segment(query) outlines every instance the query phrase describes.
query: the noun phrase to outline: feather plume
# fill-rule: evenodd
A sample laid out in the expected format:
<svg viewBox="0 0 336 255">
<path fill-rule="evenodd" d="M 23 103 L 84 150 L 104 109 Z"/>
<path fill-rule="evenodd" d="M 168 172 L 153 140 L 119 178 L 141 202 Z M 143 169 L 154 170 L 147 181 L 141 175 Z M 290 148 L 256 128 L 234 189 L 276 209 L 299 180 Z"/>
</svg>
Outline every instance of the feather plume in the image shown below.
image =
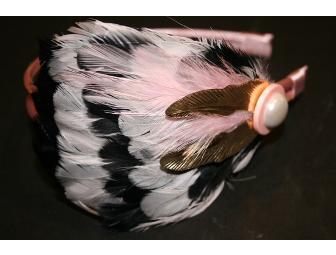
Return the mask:
<svg viewBox="0 0 336 255">
<path fill-rule="evenodd" d="M 137 29 L 95 21 L 79 22 L 65 35 L 55 35 L 40 51 L 49 53 L 40 56 L 43 66 L 40 76 L 53 83 L 53 90 L 45 91 L 45 80 L 38 82 L 39 91 L 35 100 L 51 95 L 53 111 L 39 111 L 40 118 L 49 135 L 54 138 L 59 160 L 56 169 L 56 175 L 64 186 L 67 198 L 87 210 L 101 215 L 109 226 L 129 230 L 143 230 L 153 226 L 165 225 L 197 215 L 210 205 L 224 187 L 226 178 L 241 160 L 246 166 L 251 157 L 249 144 L 255 136 L 247 135 L 238 149 L 230 144 L 229 154 L 223 152 L 222 148 L 229 145 L 222 138 L 228 135 L 246 131 L 244 124 L 253 116 L 245 107 L 245 99 L 241 99 L 243 107 L 232 108 L 223 114 L 207 115 L 202 114 L 194 118 L 182 118 L 177 121 L 166 116 L 167 109 L 176 102 L 193 99 L 189 95 L 200 95 L 202 90 L 220 90 L 225 101 L 237 92 L 241 93 L 257 79 L 265 80 L 267 76 L 259 59 L 250 57 L 222 41 L 196 40 L 184 37 L 174 36 L 148 29 Z M 161 170 L 160 161 L 164 163 L 168 154 L 178 152 L 174 162 L 177 166 L 182 156 L 188 154 L 192 160 L 188 164 L 189 171 L 178 175 Z M 170 117 L 187 116 L 192 112 L 204 112 L 201 103 L 211 103 L 211 93 L 200 102 L 191 100 L 192 110 L 177 105 Z M 194 155 L 206 155 L 201 163 Z M 228 157 L 239 152 L 241 157 L 237 158 Z M 221 162 L 214 165 L 210 162 Z M 47 127 L 52 122 L 52 128 Z"/>
</svg>

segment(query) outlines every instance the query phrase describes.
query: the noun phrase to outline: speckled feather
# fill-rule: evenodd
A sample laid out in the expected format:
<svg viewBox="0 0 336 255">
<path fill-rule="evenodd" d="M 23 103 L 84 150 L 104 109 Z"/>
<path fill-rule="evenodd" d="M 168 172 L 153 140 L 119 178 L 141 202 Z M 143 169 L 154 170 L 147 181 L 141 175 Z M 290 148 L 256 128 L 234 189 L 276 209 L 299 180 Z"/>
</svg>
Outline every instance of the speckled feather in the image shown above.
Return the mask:
<svg viewBox="0 0 336 255">
<path fill-rule="evenodd" d="M 252 58 L 221 41 L 197 40 L 169 35 L 147 29 L 136 29 L 94 21 L 80 22 L 69 30 L 69 34 L 59 36 L 55 35 L 52 39 L 41 44 L 40 56 L 42 68 L 36 83 L 40 90 L 33 97 L 40 114 L 40 121 L 50 137 L 51 143 L 57 154 L 56 175 L 64 187 L 66 196 L 76 204 L 87 210 L 96 212 L 103 217 L 108 226 L 125 230 L 144 230 L 150 227 L 174 223 L 196 215 L 205 210 L 216 198 L 224 187 L 227 176 L 244 168 L 251 158 L 257 145 L 256 140 L 238 153 L 222 162 L 199 167 L 182 174 L 174 174 L 160 170 L 160 158 L 169 152 L 179 150 L 187 145 L 194 144 L 200 150 L 204 150 L 218 134 L 231 131 L 252 117 L 250 112 L 244 111 L 237 111 L 227 116 L 204 116 L 199 118 L 174 121 L 166 118 L 165 111 L 172 103 L 191 93 L 206 89 L 221 89 L 233 84 L 239 85 L 258 78 L 262 79 L 267 77 L 260 60 Z"/>
</svg>

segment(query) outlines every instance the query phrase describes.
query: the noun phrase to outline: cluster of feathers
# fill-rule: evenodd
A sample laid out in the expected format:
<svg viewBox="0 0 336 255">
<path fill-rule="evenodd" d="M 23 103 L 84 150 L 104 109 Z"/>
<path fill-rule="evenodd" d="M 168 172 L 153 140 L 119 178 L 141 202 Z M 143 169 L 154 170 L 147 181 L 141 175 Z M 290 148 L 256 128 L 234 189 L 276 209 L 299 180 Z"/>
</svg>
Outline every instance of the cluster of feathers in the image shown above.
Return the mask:
<svg viewBox="0 0 336 255">
<path fill-rule="evenodd" d="M 189 154 L 205 150 L 214 137 L 223 132 L 229 133 L 252 117 L 249 111 L 237 111 L 228 116 L 202 116 L 197 118 L 174 121 L 166 117 L 165 112 L 168 107 L 177 100 L 191 93 L 206 89 L 224 88 L 229 85 L 240 84 L 256 79 L 267 79 L 261 60 L 250 56 L 234 48 L 224 41 L 209 40 L 202 38 L 190 38 L 174 36 L 148 29 L 135 29 L 123 26 L 95 21 L 87 21 L 70 28 L 68 34 L 55 36 L 41 43 L 40 56 L 41 69 L 35 83 L 39 90 L 33 96 L 39 116 L 38 123 L 43 144 L 39 151 L 49 155 L 48 162 L 55 167 L 55 175 L 64 187 L 66 197 L 79 206 L 102 217 L 109 227 L 126 230 L 144 230 L 152 227 L 177 222 L 201 213 L 216 199 L 224 187 L 228 176 L 242 170 L 249 162 L 258 145 L 258 139 L 235 155 L 218 164 L 210 164 L 179 174 L 167 172 L 160 169 L 160 158 L 168 152 L 180 150 L 188 145 L 190 149 Z"/>
</svg>

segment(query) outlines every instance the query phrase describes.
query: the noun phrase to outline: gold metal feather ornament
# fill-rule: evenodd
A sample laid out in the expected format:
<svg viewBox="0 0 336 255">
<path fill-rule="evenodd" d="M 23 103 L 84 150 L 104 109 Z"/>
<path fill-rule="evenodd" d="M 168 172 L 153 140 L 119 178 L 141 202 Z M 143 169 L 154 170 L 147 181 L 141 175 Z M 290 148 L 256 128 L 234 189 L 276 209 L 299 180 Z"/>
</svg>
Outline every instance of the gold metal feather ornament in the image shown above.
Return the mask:
<svg viewBox="0 0 336 255">
<path fill-rule="evenodd" d="M 230 133 L 222 133 L 215 137 L 207 149 L 202 151 L 198 154 L 186 155 L 185 150 L 174 152 L 169 153 L 162 157 L 160 163 L 163 170 L 167 170 L 171 171 L 182 172 L 188 170 L 210 163 L 218 163 L 235 154 L 245 147 L 256 137 L 257 133 L 252 129 L 245 123 L 236 128 L 235 130 Z"/>
<path fill-rule="evenodd" d="M 194 117 L 198 115 L 210 115 L 214 114 L 227 116 L 239 110 L 248 110 L 250 99 L 254 90 L 265 83 L 264 81 L 257 79 L 241 85 L 230 85 L 222 89 L 212 89 L 204 90 L 192 93 L 175 102 L 167 108 L 166 113 L 168 117 L 176 119 L 190 117 Z"/>
<path fill-rule="evenodd" d="M 199 91 L 188 95 L 178 100 L 169 106 L 166 111 L 166 116 L 175 121 L 187 118 L 195 118 L 204 115 L 218 115 L 227 116 L 232 114 L 237 111 L 248 111 L 253 112 L 254 108 L 259 97 L 263 91 L 269 84 L 267 81 L 256 79 L 241 85 L 230 85 L 222 89 L 212 89 Z M 218 163 L 235 154 L 245 147 L 257 136 L 257 132 L 253 128 L 251 120 L 238 126 L 231 133 L 222 133 L 216 136 L 211 142 L 207 148 L 197 153 L 192 154 L 188 153 L 188 149 L 191 145 L 188 146 L 182 150 L 170 152 L 163 156 L 160 161 L 160 165 L 162 170 L 173 172 L 183 172 L 211 163 Z"/>
</svg>

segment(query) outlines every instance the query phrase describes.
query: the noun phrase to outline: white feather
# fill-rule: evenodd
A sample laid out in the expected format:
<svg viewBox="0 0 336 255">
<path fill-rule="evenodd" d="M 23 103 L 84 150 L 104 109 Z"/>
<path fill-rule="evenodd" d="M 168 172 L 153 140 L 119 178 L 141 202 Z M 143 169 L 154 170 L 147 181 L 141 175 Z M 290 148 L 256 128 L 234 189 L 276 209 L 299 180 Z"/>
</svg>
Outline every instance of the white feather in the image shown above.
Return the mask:
<svg viewBox="0 0 336 255">
<path fill-rule="evenodd" d="M 147 29 L 140 31 L 122 26 L 95 21 L 78 23 L 78 27 L 73 27 L 68 30 L 74 34 L 58 36 L 54 40 L 61 48 L 53 51 L 53 57 L 49 65 L 49 74 L 60 84 L 54 96 L 55 113 L 54 118 L 60 132 L 57 141 L 60 148 L 60 164 L 56 172 L 57 177 L 61 180 L 65 187 L 67 197 L 80 206 L 96 209 L 104 203 L 124 203 L 123 199 L 114 197 L 105 191 L 104 187 L 109 178 L 109 173 L 103 168 L 104 164 L 98 153 L 109 137 L 114 137 L 115 133 L 100 137 L 89 128 L 96 119 L 88 117 L 87 110 L 83 100 L 108 106 L 117 111 L 119 115 L 118 123 L 122 134 L 130 138 L 128 150 L 130 154 L 144 162 L 142 166 L 135 166 L 129 174 L 130 181 L 139 188 L 151 190 L 141 202 L 140 206 L 143 212 L 155 221 L 139 225 L 136 229 L 145 229 L 154 225 L 162 225 L 194 216 L 206 209 L 219 194 L 224 186 L 224 181 L 202 201 L 192 201 L 188 196 L 188 188 L 200 177 L 197 168 L 179 176 L 160 171 L 159 158 L 169 151 L 182 149 L 188 145 L 193 144 L 188 153 L 195 153 L 206 148 L 212 138 L 222 132 L 230 132 L 243 121 L 251 118 L 251 113 L 246 111 L 238 112 L 226 117 L 219 116 L 177 121 L 172 121 L 166 118 L 165 111 L 170 104 L 186 95 L 203 89 L 214 88 L 223 88 L 233 83 L 240 84 L 250 79 L 249 75 L 235 74 L 229 67 L 227 71 L 194 61 L 181 63 L 182 58 L 190 56 L 200 56 L 209 46 L 209 41 L 196 42 L 190 39 L 164 34 Z M 99 44 L 101 37 L 107 37 L 115 43 L 133 48 L 132 54 L 128 53 L 110 45 Z M 252 152 L 236 167 L 235 171 L 240 171 L 252 157 Z M 151 42 L 147 45 L 135 47 L 131 38 Z M 79 59 L 84 62 L 90 70 L 81 70 L 78 65 Z M 83 88 L 93 93 L 83 95 Z M 246 73 L 252 75 L 253 70 L 247 69 Z M 110 76 L 118 73 L 120 77 Z"/>
</svg>

